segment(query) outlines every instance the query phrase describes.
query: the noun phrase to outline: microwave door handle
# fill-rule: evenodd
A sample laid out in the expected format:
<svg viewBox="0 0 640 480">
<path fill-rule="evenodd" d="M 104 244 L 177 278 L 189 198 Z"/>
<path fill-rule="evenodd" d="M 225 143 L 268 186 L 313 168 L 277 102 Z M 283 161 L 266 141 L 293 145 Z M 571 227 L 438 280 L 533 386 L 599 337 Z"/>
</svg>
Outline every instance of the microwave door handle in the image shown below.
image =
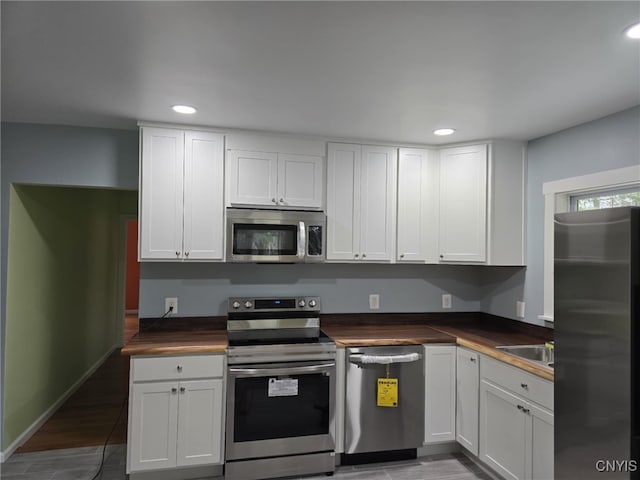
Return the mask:
<svg viewBox="0 0 640 480">
<path fill-rule="evenodd" d="M 305 255 L 306 245 L 306 228 L 304 222 L 300 221 L 299 223 L 298 240 L 298 246 L 297 255 L 299 259 L 304 259 Z"/>
</svg>

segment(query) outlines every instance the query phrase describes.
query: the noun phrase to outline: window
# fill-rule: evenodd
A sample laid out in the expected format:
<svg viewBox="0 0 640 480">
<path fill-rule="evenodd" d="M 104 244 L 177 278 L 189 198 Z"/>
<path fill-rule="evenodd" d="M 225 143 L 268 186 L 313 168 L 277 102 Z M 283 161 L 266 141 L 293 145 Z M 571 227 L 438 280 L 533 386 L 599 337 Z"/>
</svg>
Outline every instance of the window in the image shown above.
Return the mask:
<svg viewBox="0 0 640 480">
<path fill-rule="evenodd" d="M 640 206 L 640 187 L 633 187 L 633 188 L 599 191 L 570 196 L 570 211 L 579 211 L 630 206 Z"/>
</svg>

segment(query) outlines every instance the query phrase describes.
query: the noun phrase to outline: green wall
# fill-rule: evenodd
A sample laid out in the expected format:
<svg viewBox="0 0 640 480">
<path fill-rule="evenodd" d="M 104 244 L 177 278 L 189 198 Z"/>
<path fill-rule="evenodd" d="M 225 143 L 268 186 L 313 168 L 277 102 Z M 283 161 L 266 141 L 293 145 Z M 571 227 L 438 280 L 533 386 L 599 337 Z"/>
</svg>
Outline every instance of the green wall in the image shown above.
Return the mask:
<svg viewBox="0 0 640 480">
<path fill-rule="evenodd" d="M 114 347 L 122 320 L 117 317 L 117 263 L 119 252 L 120 213 L 135 213 L 137 193 L 114 190 L 13 185 L 10 195 L 6 319 L 3 450 L 7 448 L 102 357 Z"/>
</svg>

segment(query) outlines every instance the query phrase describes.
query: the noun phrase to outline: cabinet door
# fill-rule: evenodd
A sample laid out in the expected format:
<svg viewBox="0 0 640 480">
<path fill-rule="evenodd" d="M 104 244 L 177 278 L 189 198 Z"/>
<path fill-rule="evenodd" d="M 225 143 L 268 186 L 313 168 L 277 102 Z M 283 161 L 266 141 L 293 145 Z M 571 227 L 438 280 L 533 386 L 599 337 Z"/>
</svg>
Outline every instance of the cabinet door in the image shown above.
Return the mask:
<svg viewBox="0 0 640 480">
<path fill-rule="evenodd" d="M 401 148 L 399 152 L 398 177 L 397 260 L 401 262 L 418 262 L 437 263 L 438 257 L 438 232 L 437 228 L 439 209 L 439 188 L 438 157 L 435 151 L 420 149 Z"/>
<path fill-rule="evenodd" d="M 222 426 L 223 416 L 223 383 L 221 379 L 214 380 L 186 381 L 180 383 L 180 388 L 178 416 L 179 420 L 177 448 L 177 466 L 184 466 L 222 463 L 223 430 Z"/>
<path fill-rule="evenodd" d="M 227 166 L 229 201 L 231 205 L 277 206 L 277 153 L 232 150 L 227 152 Z"/>
<path fill-rule="evenodd" d="M 526 478 L 526 443 L 527 415 L 523 412 L 526 402 L 489 382 L 481 379 L 480 391 L 480 459 L 506 479 L 517 480 L 522 480 Z"/>
<path fill-rule="evenodd" d="M 278 199 L 279 205 L 290 207 L 298 207 L 312 209 L 322 209 L 324 158 L 308 155 L 278 154 Z"/>
<path fill-rule="evenodd" d="M 139 256 L 140 260 L 174 260 L 181 259 L 183 254 L 183 185 L 184 133 L 179 130 L 143 127 L 142 132 L 142 145 L 140 165 L 140 209 Z"/>
<path fill-rule="evenodd" d="M 328 148 L 327 181 L 327 260 L 359 260 L 360 216 L 360 172 L 362 148 L 360 145 L 329 143 Z"/>
<path fill-rule="evenodd" d="M 478 455 L 479 403 L 479 354 L 459 347 L 457 349 L 456 374 L 456 386 L 457 390 L 456 399 L 456 441 L 476 456 Z"/>
<path fill-rule="evenodd" d="M 133 384 L 131 388 L 131 415 L 129 419 L 128 441 L 129 457 L 128 455 L 129 469 L 132 472 L 176 467 L 176 453 L 178 398 L 177 382 L 154 382 L 150 383 Z"/>
<path fill-rule="evenodd" d="M 376 146 L 362 146 L 362 152 L 360 190 L 361 199 L 360 216 L 360 251 L 361 259 L 367 261 L 389 261 L 393 258 L 395 234 L 397 152 L 396 148 Z"/>
<path fill-rule="evenodd" d="M 486 222 L 487 200 L 487 145 L 474 146 L 444 149 L 440 153 L 440 231 L 439 240 L 440 259 L 444 261 L 467 262 L 486 262 Z"/>
<path fill-rule="evenodd" d="M 223 187 L 224 183 L 223 172 L 223 136 L 215 133 L 189 131 L 185 133 L 184 224 L 184 256 L 186 260 L 221 260 L 223 256 L 223 216 L 224 208 Z"/>
<path fill-rule="evenodd" d="M 527 470 L 529 476 L 525 477 L 532 480 L 550 480 L 554 478 L 554 414 L 545 409 L 529 403 L 527 407 L 529 418 L 527 439 L 530 443 L 527 448 L 528 455 Z"/>
<path fill-rule="evenodd" d="M 455 440 L 456 375 L 456 346 L 425 346 L 425 443 L 437 443 Z"/>
</svg>

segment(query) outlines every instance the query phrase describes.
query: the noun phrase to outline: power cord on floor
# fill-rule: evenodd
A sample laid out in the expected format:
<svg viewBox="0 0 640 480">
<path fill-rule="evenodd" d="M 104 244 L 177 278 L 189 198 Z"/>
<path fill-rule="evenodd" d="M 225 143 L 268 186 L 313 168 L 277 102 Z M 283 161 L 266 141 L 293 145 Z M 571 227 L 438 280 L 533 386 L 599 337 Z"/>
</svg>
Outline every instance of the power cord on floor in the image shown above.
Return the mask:
<svg viewBox="0 0 640 480">
<path fill-rule="evenodd" d="M 104 465 L 106 449 L 107 445 L 121 418 L 125 408 L 128 402 L 128 398 L 125 398 L 120 409 L 118 416 L 105 441 L 103 445 L 101 460 L 98 470 L 95 474 L 90 480 L 96 480 L 99 475 L 101 479 L 102 477 L 103 469 Z"/>
</svg>

